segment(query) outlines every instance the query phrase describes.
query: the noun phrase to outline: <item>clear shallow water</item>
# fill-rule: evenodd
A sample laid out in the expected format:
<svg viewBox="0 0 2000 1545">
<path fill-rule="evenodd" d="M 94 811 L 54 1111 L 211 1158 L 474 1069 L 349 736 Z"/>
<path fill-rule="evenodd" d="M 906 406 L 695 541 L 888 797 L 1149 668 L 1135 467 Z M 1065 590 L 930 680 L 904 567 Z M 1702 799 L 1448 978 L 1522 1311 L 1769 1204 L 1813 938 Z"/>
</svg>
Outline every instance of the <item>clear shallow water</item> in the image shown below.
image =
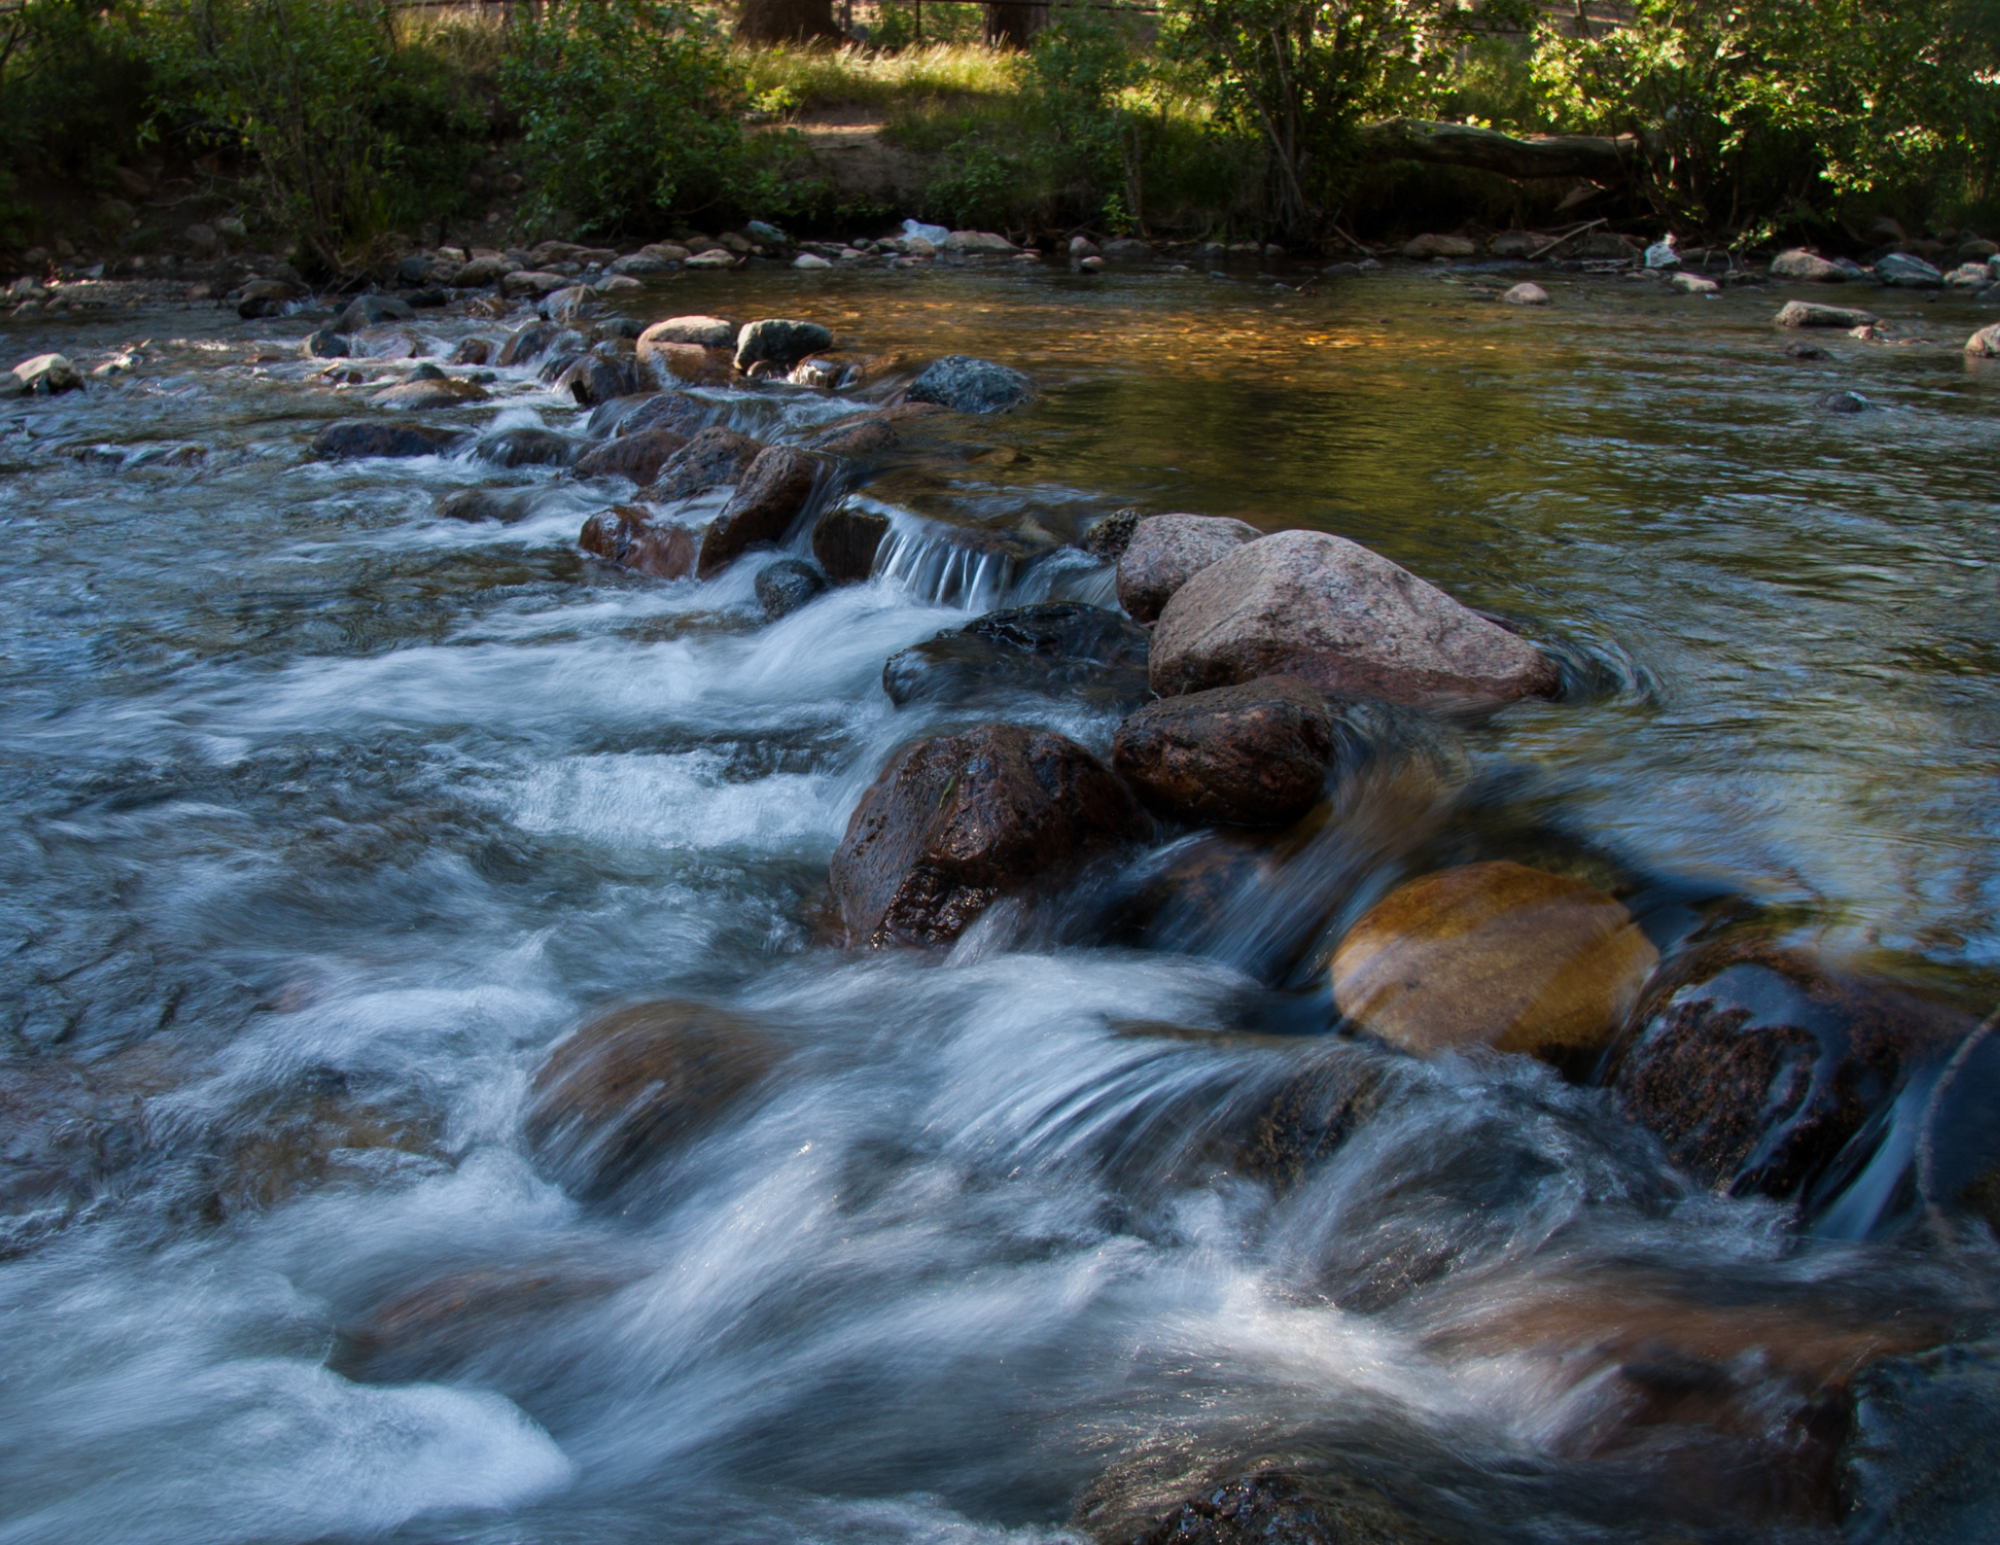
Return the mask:
<svg viewBox="0 0 2000 1545">
<path fill-rule="evenodd" d="M 1546 314 L 1497 307 L 1432 273 L 1368 281 L 1309 297 L 1190 276 L 776 276 L 684 279 L 648 292 L 644 313 L 810 314 L 863 352 L 976 353 L 1026 368 L 1045 388 L 1030 412 L 954 429 L 873 491 L 920 513 L 1063 538 L 1131 503 L 1341 531 L 1573 654 L 1610 684 L 1587 702 L 1520 706 L 1353 793 L 1272 886 L 1135 950 L 1094 911 L 994 918 L 947 960 L 843 957 L 816 940 L 827 856 L 892 746 L 986 714 L 887 704 L 883 658 L 990 603 L 1103 591 L 1104 573 L 1074 559 L 942 575 L 921 561 L 761 627 L 747 562 L 709 586 L 661 585 L 586 564 L 572 543 L 603 492 L 568 485 L 524 525 L 467 527 L 432 514 L 437 492 L 497 475 L 469 459 L 307 465 L 310 432 L 360 406 L 252 341 L 304 331 L 205 311 L 10 328 L 14 355 L 155 341 L 136 380 L 4 413 L 0 720 L 2 1112 L 9 1141 L 0 1540 L 1047 1540 L 1104 1472 L 1150 1455 L 1191 1468 L 1289 1442 L 1354 1454 L 1447 1514 L 1519 1539 L 1819 1536 L 1787 1407 L 1896 1315 L 1964 1334 L 1985 1324 L 1994 1260 L 1796 1242 L 1777 1208 L 1691 1196 L 1603 1096 L 1514 1061 L 1407 1062 L 1312 1035 L 1314 961 L 1358 908 L 1403 874 L 1464 857 L 1589 854 L 1670 941 L 1703 909 L 1761 903 L 1803 940 L 1918 975 L 1983 1012 L 1995 971 L 1993 394 L 1955 352 L 1981 315 L 1955 300 L 1878 302 L 1937 346 L 1830 342 L 1827 363 L 1786 361 L 1771 291 L 1668 301 L 1615 282 L 1560 285 Z M 609 1003 L 698 997 L 757 1014 L 787 1054 L 754 1100 L 605 1206 L 582 1207 L 532 1171 L 519 1130 L 528 1079 L 553 1041 Z M 1635 1420 L 1601 1350 L 1648 1340 L 1734 1350 L 1760 1416 L 1744 1432 Z M 1373 1115 L 1323 1163 L 1286 1175 L 1245 1157 L 1260 1116 L 1302 1072 L 1383 1081 Z M 469 423 L 580 423 L 525 371 Z M 1009 709 L 1104 748 L 1114 716 L 1045 700 Z M 826 410 L 776 391 L 736 411 L 739 423 L 785 434 Z M 428 1290 L 449 1306 L 371 1359 L 369 1330 Z M 1881 411 L 1837 417 L 1813 405 L 1835 386 L 1861 390 Z M 203 446 L 198 466 L 140 465 L 146 450 Z M 431 337 L 501 329 L 443 318 Z"/>
</svg>

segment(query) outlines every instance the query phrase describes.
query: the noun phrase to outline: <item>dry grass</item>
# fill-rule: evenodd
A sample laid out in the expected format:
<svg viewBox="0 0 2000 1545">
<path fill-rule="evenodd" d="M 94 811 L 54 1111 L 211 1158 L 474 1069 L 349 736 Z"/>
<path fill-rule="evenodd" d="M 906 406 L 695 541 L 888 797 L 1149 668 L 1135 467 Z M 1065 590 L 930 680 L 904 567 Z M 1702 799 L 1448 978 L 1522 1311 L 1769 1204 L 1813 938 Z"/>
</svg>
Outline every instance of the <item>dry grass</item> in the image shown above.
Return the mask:
<svg viewBox="0 0 2000 1545">
<path fill-rule="evenodd" d="M 938 44 L 883 54 L 851 45 L 837 50 L 785 47 L 739 48 L 737 54 L 751 99 L 785 113 L 848 105 L 887 109 L 926 100 L 1006 96 L 1019 90 L 1022 55 L 977 44 Z"/>
</svg>

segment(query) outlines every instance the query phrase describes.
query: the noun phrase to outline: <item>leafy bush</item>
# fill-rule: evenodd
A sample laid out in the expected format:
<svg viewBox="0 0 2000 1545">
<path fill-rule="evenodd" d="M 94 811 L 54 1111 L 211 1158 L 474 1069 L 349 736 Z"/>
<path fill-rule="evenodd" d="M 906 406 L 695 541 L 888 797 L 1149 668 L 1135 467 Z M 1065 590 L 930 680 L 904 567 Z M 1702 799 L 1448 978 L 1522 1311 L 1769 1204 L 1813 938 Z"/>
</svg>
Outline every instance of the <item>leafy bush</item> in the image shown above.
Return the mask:
<svg viewBox="0 0 2000 1545">
<path fill-rule="evenodd" d="M 541 217 L 568 214 L 583 231 L 612 232 L 656 225 L 671 209 L 696 210 L 741 195 L 751 173 L 739 116 L 743 103 L 741 81 L 721 36 L 703 14 L 674 0 L 550 0 L 542 17 L 523 19 L 503 69 L 503 90 L 520 116 Z"/>
</svg>

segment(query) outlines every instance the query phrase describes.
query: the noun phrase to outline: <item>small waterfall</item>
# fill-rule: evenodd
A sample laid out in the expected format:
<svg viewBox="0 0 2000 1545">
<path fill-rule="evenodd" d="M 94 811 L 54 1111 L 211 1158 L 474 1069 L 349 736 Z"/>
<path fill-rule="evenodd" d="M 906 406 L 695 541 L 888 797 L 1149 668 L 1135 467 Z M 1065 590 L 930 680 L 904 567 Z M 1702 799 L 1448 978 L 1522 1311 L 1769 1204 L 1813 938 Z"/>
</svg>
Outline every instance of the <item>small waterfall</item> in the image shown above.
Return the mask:
<svg viewBox="0 0 2000 1545">
<path fill-rule="evenodd" d="M 935 603 L 957 606 L 976 613 L 993 609 L 1007 600 L 1021 572 L 1041 554 L 1022 550 L 1026 544 L 995 534 L 916 523 L 894 511 L 895 521 L 877 553 L 873 576 Z"/>
</svg>

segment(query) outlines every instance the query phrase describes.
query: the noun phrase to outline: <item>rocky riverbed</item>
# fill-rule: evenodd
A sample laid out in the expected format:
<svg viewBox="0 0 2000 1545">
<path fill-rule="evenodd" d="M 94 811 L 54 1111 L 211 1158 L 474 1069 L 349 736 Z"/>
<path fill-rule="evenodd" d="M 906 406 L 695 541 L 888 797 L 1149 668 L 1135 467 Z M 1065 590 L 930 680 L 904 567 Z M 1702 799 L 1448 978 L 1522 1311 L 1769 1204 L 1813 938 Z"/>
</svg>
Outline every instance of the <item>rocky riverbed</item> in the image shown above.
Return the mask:
<svg viewBox="0 0 2000 1545">
<path fill-rule="evenodd" d="M 1974 468 L 1994 421 L 1980 289 L 1791 267 L 1714 289 L 1543 265 L 1524 305 L 1514 256 L 1438 251 L 1302 286 L 1124 252 L 1039 264 L 964 243 L 756 268 L 737 250 L 426 255 L 399 291 L 316 298 L 287 276 L 244 280 L 218 309 L 21 304 L 0 439 L 7 495 L 7 1045 L 0 1066 L 0 1291 L 13 1329 L 5 1538 L 202 1540 L 1974 1540 L 1992 1537 L 1986 1450 L 2000 1414 L 2000 1043 L 1996 1039 L 1992 530 Z"/>
</svg>

